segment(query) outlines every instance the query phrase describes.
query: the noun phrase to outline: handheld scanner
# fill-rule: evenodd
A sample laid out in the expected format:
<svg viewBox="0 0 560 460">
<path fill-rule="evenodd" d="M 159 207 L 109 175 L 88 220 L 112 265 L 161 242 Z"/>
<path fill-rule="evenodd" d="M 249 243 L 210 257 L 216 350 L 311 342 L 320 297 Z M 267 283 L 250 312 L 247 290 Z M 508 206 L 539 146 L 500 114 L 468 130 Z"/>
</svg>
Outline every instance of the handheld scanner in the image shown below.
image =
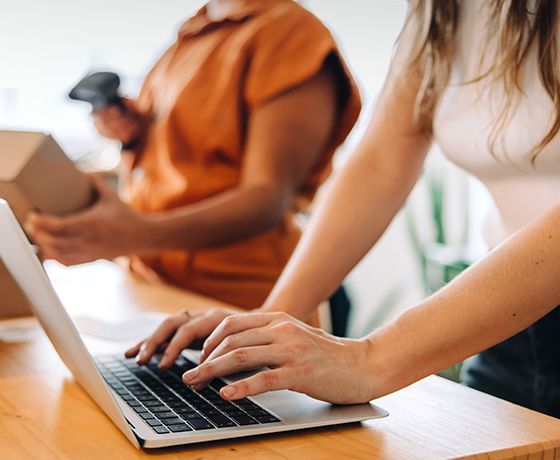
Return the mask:
<svg viewBox="0 0 560 460">
<path fill-rule="evenodd" d="M 112 72 L 96 72 L 86 76 L 75 85 L 68 95 L 71 99 L 90 103 L 94 111 L 104 109 L 111 105 L 115 105 L 124 110 L 125 107 L 119 94 L 120 79 L 118 75 Z"/>
</svg>

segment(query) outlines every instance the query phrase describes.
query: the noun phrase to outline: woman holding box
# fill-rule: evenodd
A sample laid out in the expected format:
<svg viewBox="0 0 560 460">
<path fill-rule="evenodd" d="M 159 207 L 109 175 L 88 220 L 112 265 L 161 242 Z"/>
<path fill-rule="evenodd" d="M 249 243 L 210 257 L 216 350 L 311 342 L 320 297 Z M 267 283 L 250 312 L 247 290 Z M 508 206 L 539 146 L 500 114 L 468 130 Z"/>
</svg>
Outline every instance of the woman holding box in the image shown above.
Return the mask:
<svg viewBox="0 0 560 460">
<path fill-rule="evenodd" d="M 331 156 L 352 128 L 360 111 L 359 95 L 329 32 L 312 14 L 291 0 L 212 0 L 181 27 L 176 43 L 165 53 L 148 74 L 138 100 L 125 100 L 126 111 L 113 107 L 93 115 L 100 134 L 123 142 L 122 194 L 125 204 L 99 181 L 95 181 L 101 199 L 88 211 L 63 218 L 32 214 L 26 227 L 46 256 L 68 265 L 129 254 L 131 270 L 149 279 L 157 279 L 249 309 L 260 306 L 269 293 L 298 241 L 300 230 L 295 218 L 308 204 L 329 172 Z M 228 312 L 212 310 L 208 334 Z"/>
</svg>

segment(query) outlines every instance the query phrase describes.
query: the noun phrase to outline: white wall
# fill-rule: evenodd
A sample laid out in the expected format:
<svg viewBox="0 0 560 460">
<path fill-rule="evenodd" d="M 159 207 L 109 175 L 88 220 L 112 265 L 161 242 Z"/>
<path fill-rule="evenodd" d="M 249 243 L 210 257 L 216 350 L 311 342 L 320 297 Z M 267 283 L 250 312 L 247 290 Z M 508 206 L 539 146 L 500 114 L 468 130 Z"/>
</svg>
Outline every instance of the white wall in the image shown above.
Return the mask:
<svg viewBox="0 0 560 460">
<path fill-rule="evenodd" d="M 72 156 L 78 157 L 101 147 L 103 143 L 91 128 L 87 106 L 66 100 L 67 90 L 84 74 L 92 68 L 113 69 L 125 76 L 125 86 L 132 93 L 137 90 L 142 77 L 153 61 L 173 41 L 179 24 L 203 4 L 203 0 L 166 0 L 162 2 L 151 0 L 50 0 L 46 1 L 28 0 L 11 1 L 0 0 L 0 127 L 23 127 L 52 131 Z M 361 136 L 372 105 L 381 87 L 389 64 L 394 42 L 403 23 L 407 5 L 405 0 L 309 0 L 301 2 L 320 17 L 333 31 L 361 89 L 365 107 L 361 119 L 338 159 L 340 164 Z M 352 329 L 355 334 L 361 331 L 380 303 L 395 286 L 401 286 L 404 293 L 392 315 L 420 299 L 417 266 L 411 252 L 403 219 L 399 217 L 377 246 L 351 275 L 348 282 L 357 307 Z"/>
</svg>

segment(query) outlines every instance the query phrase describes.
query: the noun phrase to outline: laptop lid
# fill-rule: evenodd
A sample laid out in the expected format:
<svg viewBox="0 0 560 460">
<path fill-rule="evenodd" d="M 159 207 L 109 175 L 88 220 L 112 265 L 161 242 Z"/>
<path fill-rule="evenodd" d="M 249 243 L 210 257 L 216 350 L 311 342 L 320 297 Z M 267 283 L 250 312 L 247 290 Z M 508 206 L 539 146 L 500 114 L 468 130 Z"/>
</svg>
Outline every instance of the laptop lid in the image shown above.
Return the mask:
<svg viewBox="0 0 560 460">
<path fill-rule="evenodd" d="M 100 375 L 93 359 L 82 340 L 76 328 L 55 292 L 41 264 L 35 255 L 22 229 L 6 201 L 0 199 L 0 230 L 2 237 L 0 241 L 0 258 L 29 299 L 32 309 L 59 355 L 79 383 L 129 440 L 139 449 L 140 444 L 118 406 L 114 397 Z"/>
</svg>

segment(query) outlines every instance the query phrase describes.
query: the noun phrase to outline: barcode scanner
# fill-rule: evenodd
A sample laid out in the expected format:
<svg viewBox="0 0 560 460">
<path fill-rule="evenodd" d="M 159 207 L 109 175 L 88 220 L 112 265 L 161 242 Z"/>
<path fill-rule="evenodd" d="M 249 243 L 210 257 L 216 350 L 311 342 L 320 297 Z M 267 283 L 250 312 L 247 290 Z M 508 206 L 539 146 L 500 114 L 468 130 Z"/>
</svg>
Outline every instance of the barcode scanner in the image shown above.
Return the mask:
<svg viewBox="0 0 560 460">
<path fill-rule="evenodd" d="M 86 76 L 77 83 L 68 94 L 71 99 L 90 103 L 94 111 L 102 110 L 111 105 L 118 106 L 123 112 L 127 110 L 119 93 L 120 79 L 118 75 L 112 72 L 95 72 Z"/>
</svg>

